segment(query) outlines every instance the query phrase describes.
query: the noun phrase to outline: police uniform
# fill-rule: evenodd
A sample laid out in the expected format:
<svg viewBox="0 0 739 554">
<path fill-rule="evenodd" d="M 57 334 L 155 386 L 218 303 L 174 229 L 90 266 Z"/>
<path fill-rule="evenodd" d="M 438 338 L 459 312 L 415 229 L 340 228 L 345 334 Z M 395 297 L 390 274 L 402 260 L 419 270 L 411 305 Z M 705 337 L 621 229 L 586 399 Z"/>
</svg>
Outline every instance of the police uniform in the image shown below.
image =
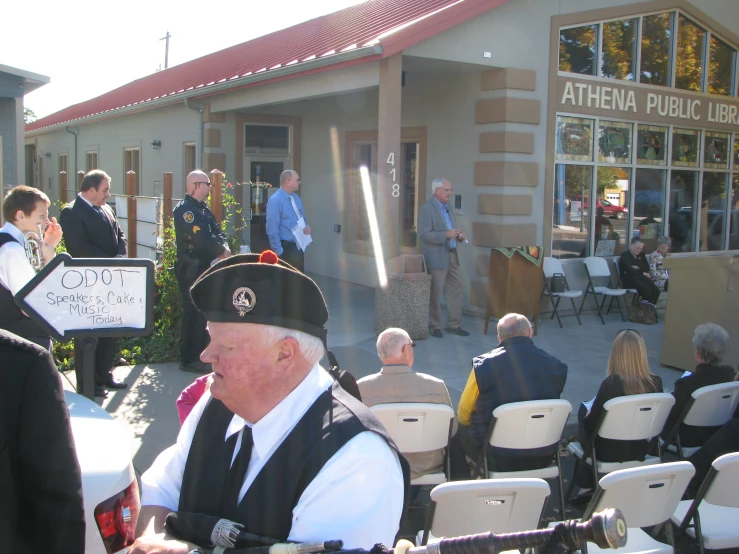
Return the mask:
<svg viewBox="0 0 739 554">
<path fill-rule="evenodd" d="M 180 359 L 183 364 L 190 364 L 198 361 L 201 353 L 205 348 L 209 341 L 206 329 L 206 321 L 202 313 L 197 310 L 191 300 L 189 289 L 196 280 L 225 249 L 226 238 L 213 214 L 203 202 L 199 202 L 187 193 L 184 199 L 173 209 L 177 248 L 177 259 L 175 270 L 182 298 L 184 311 L 182 320 L 180 350 Z"/>
</svg>

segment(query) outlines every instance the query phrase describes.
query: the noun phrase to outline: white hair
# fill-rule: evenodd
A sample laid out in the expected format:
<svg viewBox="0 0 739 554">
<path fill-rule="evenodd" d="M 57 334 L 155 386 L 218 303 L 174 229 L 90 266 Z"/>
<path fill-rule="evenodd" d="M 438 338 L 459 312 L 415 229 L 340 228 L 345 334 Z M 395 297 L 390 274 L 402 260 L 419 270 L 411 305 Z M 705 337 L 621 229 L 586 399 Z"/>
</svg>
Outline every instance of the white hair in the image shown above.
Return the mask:
<svg viewBox="0 0 739 554">
<path fill-rule="evenodd" d="M 432 186 L 431 184 L 432 189 L 432 193 L 433 193 L 439 188 L 443 186 L 444 182 L 448 180 L 444 178 L 437 178 L 432 181 Z"/>
<path fill-rule="evenodd" d="M 405 330 L 398 328 L 388 328 L 380 334 L 377 340 L 376 346 L 379 358 L 384 362 L 389 359 L 398 358 L 401 354 L 404 346 L 408 344 L 411 340 L 409 335 Z"/>
<path fill-rule="evenodd" d="M 264 342 L 268 344 L 273 344 L 286 338 L 294 338 L 298 343 L 301 356 L 307 360 L 312 366 L 318 363 L 324 355 L 325 351 L 324 345 L 322 340 L 304 332 L 281 327 L 265 325 L 259 325 Z"/>
</svg>

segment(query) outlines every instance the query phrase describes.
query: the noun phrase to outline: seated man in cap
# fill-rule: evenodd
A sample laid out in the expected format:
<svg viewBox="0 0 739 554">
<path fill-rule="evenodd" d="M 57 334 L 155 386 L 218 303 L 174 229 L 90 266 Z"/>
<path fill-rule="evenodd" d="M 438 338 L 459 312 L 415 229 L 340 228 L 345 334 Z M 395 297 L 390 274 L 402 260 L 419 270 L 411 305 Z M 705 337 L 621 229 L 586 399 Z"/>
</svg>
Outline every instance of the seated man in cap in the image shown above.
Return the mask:
<svg viewBox="0 0 739 554">
<path fill-rule="evenodd" d="M 164 520 L 170 512 L 210 515 L 240 523 L 246 532 L 285 541 L 309 542 L 342 539 L 346 548 L 370 548 L 376 543 L 392 544 L 404 509 L 409 481 L 409 466 L 383 428 L 368 409 L 341 389 L 318 363 L 324 354 L 323 339 L 328 312 L 322 293 L 312 280 L 268 252 L 242 255 L 217 262 L 197 280 L 190 291 L 195 305 L 206 315 L 211 342 L 200 358 L 213 366 L 213 383 L 186 418 L 175 444 L 161 454 L 142 478 L 142 507 L 137 530 L 139 537 L 128 554 L 151 552 L 189 552 L 193 538 L 173 535 Z"/>
</svg>

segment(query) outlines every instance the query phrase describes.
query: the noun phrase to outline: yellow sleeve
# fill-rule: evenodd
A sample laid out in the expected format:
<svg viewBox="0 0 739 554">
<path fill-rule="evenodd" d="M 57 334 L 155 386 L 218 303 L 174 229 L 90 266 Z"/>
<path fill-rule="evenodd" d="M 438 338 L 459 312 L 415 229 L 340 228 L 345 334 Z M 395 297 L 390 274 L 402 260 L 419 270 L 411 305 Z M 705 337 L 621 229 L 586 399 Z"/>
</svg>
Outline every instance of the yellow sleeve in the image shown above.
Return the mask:
<svg viewBox="0 0 739 554">
<path fill-rule="evenodd" d="M 458 408 L 458 420 L 461 425 L 469 426 L 471 422 L 471 415 L 475 409 L 477 400 L 479 396 L 479 391 L 474 370 L 472 370 L 461 396 Z"/>
</svg>

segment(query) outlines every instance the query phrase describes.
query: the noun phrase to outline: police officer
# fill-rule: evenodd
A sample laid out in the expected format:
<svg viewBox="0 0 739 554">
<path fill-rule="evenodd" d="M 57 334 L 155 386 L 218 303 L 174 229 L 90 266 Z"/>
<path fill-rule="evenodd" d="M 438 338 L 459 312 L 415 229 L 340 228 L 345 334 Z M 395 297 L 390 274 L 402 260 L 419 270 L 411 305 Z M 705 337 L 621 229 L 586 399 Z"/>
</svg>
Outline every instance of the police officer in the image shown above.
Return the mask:
<svg viewBox="0 0 739 554">
<path fill-rule="evenodd" d="M 177 247 L 177 259 L 175 271 L 182 297 L 184 311 L 182 319 L 180 353 L 180 370 L 204 374 L 211 372 L 210 364 L 200 361 L 200 355 L 209 342 L 205 318 L 192 302 L 189 290 L 193 283 L 211 264 L 215 259 L 229 257 L 231 253 L 226 243 L 226 238 L 214 216 L 205 203 L 210 193 L 211 183 L 207 174 L 199 170 L 195 170 L 186 177 L 186 196 L 173 210 L 175 226 Z"/>
</svg>

